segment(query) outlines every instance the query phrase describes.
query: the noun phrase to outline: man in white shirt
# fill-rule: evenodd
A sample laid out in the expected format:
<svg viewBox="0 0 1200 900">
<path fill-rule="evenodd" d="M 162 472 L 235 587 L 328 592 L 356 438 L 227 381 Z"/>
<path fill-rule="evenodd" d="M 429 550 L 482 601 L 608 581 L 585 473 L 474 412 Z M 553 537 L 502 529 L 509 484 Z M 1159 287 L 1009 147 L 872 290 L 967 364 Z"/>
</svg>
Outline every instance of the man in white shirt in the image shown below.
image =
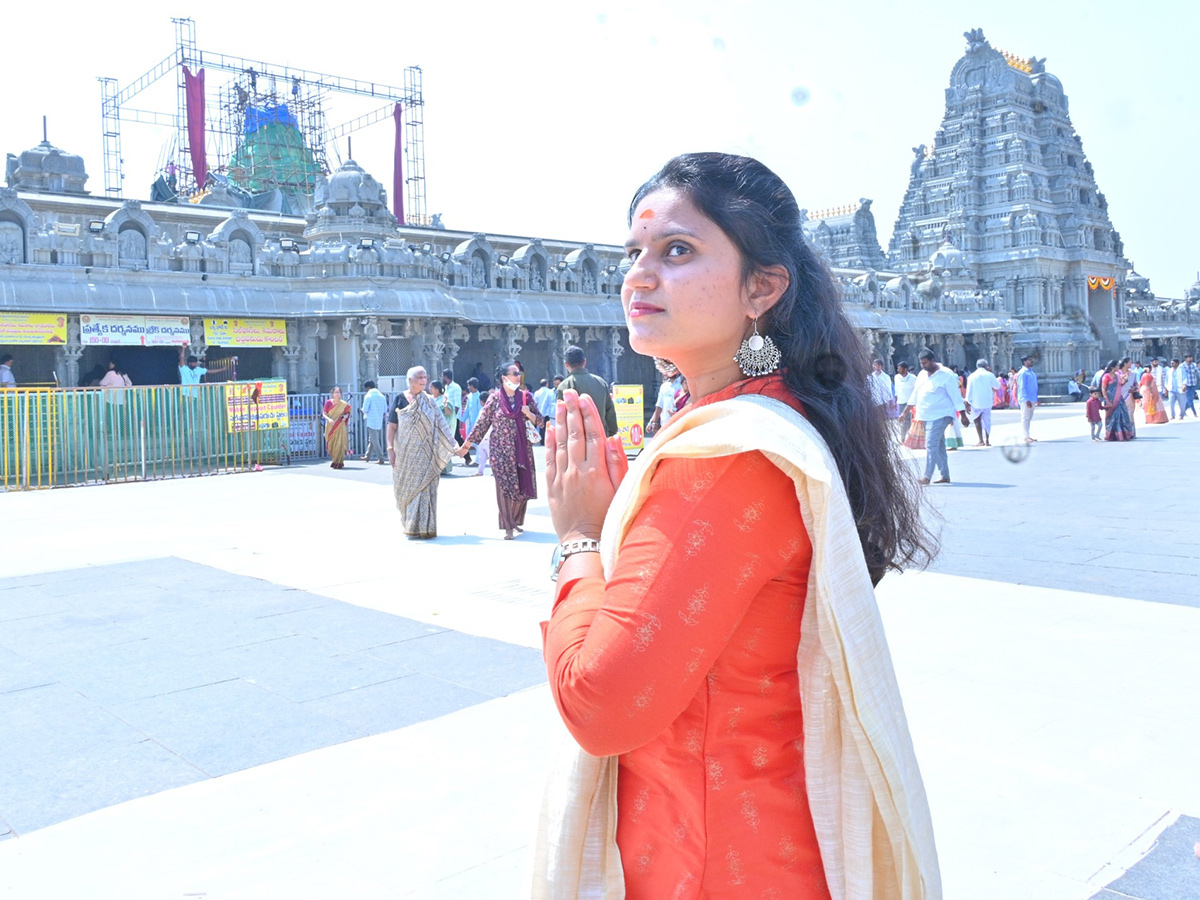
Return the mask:
<svg viewBox="0 0 1200 900">
<path fill-rule="evenodd" d="M 653 414 L 645 429 L 647 435 L 652 435 L 667 425 L 671 417 L 675 412 L 675 395 L 681 386 L 682 382 L 681 376 L 677 369 L 673 367 L 660 369 L 663 378 L 663 382 L 659 390 Z"/>
<path fill-rule="evenodd" d="M 869 384 L 874 402 L 878 406 L 886 406 L 894 399 L 894 391 L 891 377 L 884 372 L 882 359 L 875 359 L 872 363 L 872 372 L 869 377 Z"/>
<path fill-rule="evenodd" d="M 11 368 L 14 357 L 10 354 L 4 354 L 0 359 L 0 389 L 13 389 L 17 387 L 17 383 Z"/>
<path fill-rule="evenodd" d="M 362 457 L 363 461 L 370 462 L 373 451 L 378 458 L 378 465 L 387 464 L 387 455 L 384 443 L 383 433 L 388 407 L 387 398 L 378 389 L 374 381 L 368 380 L 363 385 L 367 390 L 359 404 L 367 433 L 367 445 Z"/>
<path fill-rule="evenodd" d="M 454 379 L 453 370 L 448 368 L 441 372 L 445 396 L 450 406 L 454 409 L 456 417 L 450 424 L 457 445 L 461 446 L 465 440 L 458 425 L 463 416 L 463 401 L 462 388 Z"/>
<path fill-rule="evenodd" d="M 1179 359 L 1173 358 L 1163 376 L 1165 388 L 1163 399 L 1164 404 L 1167 408 L 1172 420 L 1176 418 L 1176 409 L 1180 411 L 1180 419 L 1182 416 L 1184 395 L 1182 374 L 1179 368 Z"/>
<path fill-rule="evenodd" d="M 922 484 L 929 485 L 935 468 L 941 469 L 943 477 L 932 483 L 951 483 L 945 439 L 945 432 L 957 414 L 965 426 L 968 422 L 957 376 L 950 370 L 939 365 L 932 351 L 925 349 L 919 355 L 919 361 L 922 371 L 917 377 L 913 396 L 914 416 L 925 425 L 925 437 L 927 453 L 925 475 L 918 481 Z"/>
<path fill-rule="evenodd" d="M 907 426 L 906 420 L 916 382 L 916 375 L 911 372 L 907 361 L 902 361 L 897 366 L 897 372 L 893 380 L 898 413 L 897 421 L 901 438 Z"/>
<path fill-rule="evenodd" d="M 231 369 L 237 362 L 237 357 L 233 357 L 223 362 L 209 367 L 201 366 L 197 356 L 187 354 L 187 349 L 189 345 L 185 343 L 180 346 L 179 355 L 179 373 L 181 385 L 189 386 L 201 384 L 201 380 L 205 375 L 222 373 Z M 186 387 L 181 393 L 185 397 L 197 397 L 199 392 L 192 388 Z"/>
<path fill-rule="evenodd" d="M 979 438 L 976 446 L 990 446 L 991 412 L 996 390 L 999 386 L 999 381 L 991 371 L 986 359 L 979 359 L 975 370 L 967 379 L 966 409 L 971 419 L 975 424 Z"/>
</svg>

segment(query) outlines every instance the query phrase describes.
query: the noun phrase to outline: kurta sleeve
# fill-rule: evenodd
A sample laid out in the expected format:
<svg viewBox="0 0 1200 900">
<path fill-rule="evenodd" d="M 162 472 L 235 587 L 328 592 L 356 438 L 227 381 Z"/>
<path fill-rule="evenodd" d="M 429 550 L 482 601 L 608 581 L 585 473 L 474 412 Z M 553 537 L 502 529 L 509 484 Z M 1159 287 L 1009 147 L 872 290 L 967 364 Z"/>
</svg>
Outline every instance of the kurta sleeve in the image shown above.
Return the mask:
<svg viewBox="0 0 1200 900">
<path fill-rule="evenodd" d="M 622 543 L 610 581 L 597 577 L 568 580 L 558 586 L 553 613 L 545 628 L 544 652 L 552 693 L 564 721 L 582 748 L 595 756 L 619 754 L 646 744 L 674 721 L 695 696 L 750 605 L 767 583 L 805 573 L 811 550 L 792 479 L 756 452 L 715 459 L 664 459 L 652 477 L 650 493 Z M 805 583 L 798 577 L 791 598 L 802 602 Z"/>
<path fill-rule="evenodd" d="M 491 426 L 495 417 L 498 405 L 498 396 L 494 391 L 483 406 L 476 424 L 466 439 L 473 445 L 478 444 Z"/>
<path fill-rule="evenodd" d="M 525 406 L 531 410 L 535 415 L 537 420 L 535 424 L 539 427 L 546 421 L 546 417 L 542 415 L 536 401 L 531 393 L 525 392 Z"/>
</svg>

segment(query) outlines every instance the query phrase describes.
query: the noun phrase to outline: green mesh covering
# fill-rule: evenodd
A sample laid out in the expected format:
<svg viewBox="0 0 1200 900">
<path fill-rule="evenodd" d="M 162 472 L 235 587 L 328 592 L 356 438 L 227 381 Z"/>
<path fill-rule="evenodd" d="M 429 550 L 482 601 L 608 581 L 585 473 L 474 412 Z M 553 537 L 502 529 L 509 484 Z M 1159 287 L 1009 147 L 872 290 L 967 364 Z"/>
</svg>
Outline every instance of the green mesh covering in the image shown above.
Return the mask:
<svg viewBox="0 0 1200 900">
<path fill-rule="evenodd" d="M 253 193 L 279 188 L 310 194 L 315 190 L 315 178 L 321 171 L 299 130 L 292 125 L 276 122 L 262 125 L 246 136 L 231 159 L 228 171 L 229 178 L 236 185 Z"/>
</svg>

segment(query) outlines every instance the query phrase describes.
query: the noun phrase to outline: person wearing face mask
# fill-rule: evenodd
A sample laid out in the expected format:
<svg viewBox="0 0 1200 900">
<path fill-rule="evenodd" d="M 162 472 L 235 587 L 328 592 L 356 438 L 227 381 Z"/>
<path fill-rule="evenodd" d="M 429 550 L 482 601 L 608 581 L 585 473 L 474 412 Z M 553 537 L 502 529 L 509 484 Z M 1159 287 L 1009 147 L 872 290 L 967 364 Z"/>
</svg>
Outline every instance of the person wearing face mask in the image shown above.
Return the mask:
<svg viewBox="0 0 1200 900">
<path fill-rule="evenodd" d="M 532 394 L 522 388 L 521 370 L 516 362 L 507 362 L 497 369 L 496 380 L 499 385 L 482 408 L 478 419 L 457 455 L 464 458 L 491 428 L 489 452 L 491 467 L 495 477 L 499 527 L 504 530 L 506 541 L 514 538 L 514 532 L 522 532 L 528 500 L 536 498 L 536 474 L 530 432 L 544 422 Z"/>
</svg>

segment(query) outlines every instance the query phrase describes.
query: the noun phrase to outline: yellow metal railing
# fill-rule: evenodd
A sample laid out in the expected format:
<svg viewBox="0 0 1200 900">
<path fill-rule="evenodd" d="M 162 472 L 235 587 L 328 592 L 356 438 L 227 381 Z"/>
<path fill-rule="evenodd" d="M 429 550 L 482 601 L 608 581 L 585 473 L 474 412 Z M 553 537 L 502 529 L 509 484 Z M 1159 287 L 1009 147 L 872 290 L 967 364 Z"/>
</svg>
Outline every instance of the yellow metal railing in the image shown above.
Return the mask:
<svg viewBox="0 0 1200 900">
<path fill-rule="evenodd" d="M 0 391 L 0 489 L 23 490 L 69 485 L 161 479 L 247 470 L 260 463 L 281 461 L 285 451 L 286 431 L 232 430 L 225 384 L 71 389 L 22 387 Z"/>
</svg>

